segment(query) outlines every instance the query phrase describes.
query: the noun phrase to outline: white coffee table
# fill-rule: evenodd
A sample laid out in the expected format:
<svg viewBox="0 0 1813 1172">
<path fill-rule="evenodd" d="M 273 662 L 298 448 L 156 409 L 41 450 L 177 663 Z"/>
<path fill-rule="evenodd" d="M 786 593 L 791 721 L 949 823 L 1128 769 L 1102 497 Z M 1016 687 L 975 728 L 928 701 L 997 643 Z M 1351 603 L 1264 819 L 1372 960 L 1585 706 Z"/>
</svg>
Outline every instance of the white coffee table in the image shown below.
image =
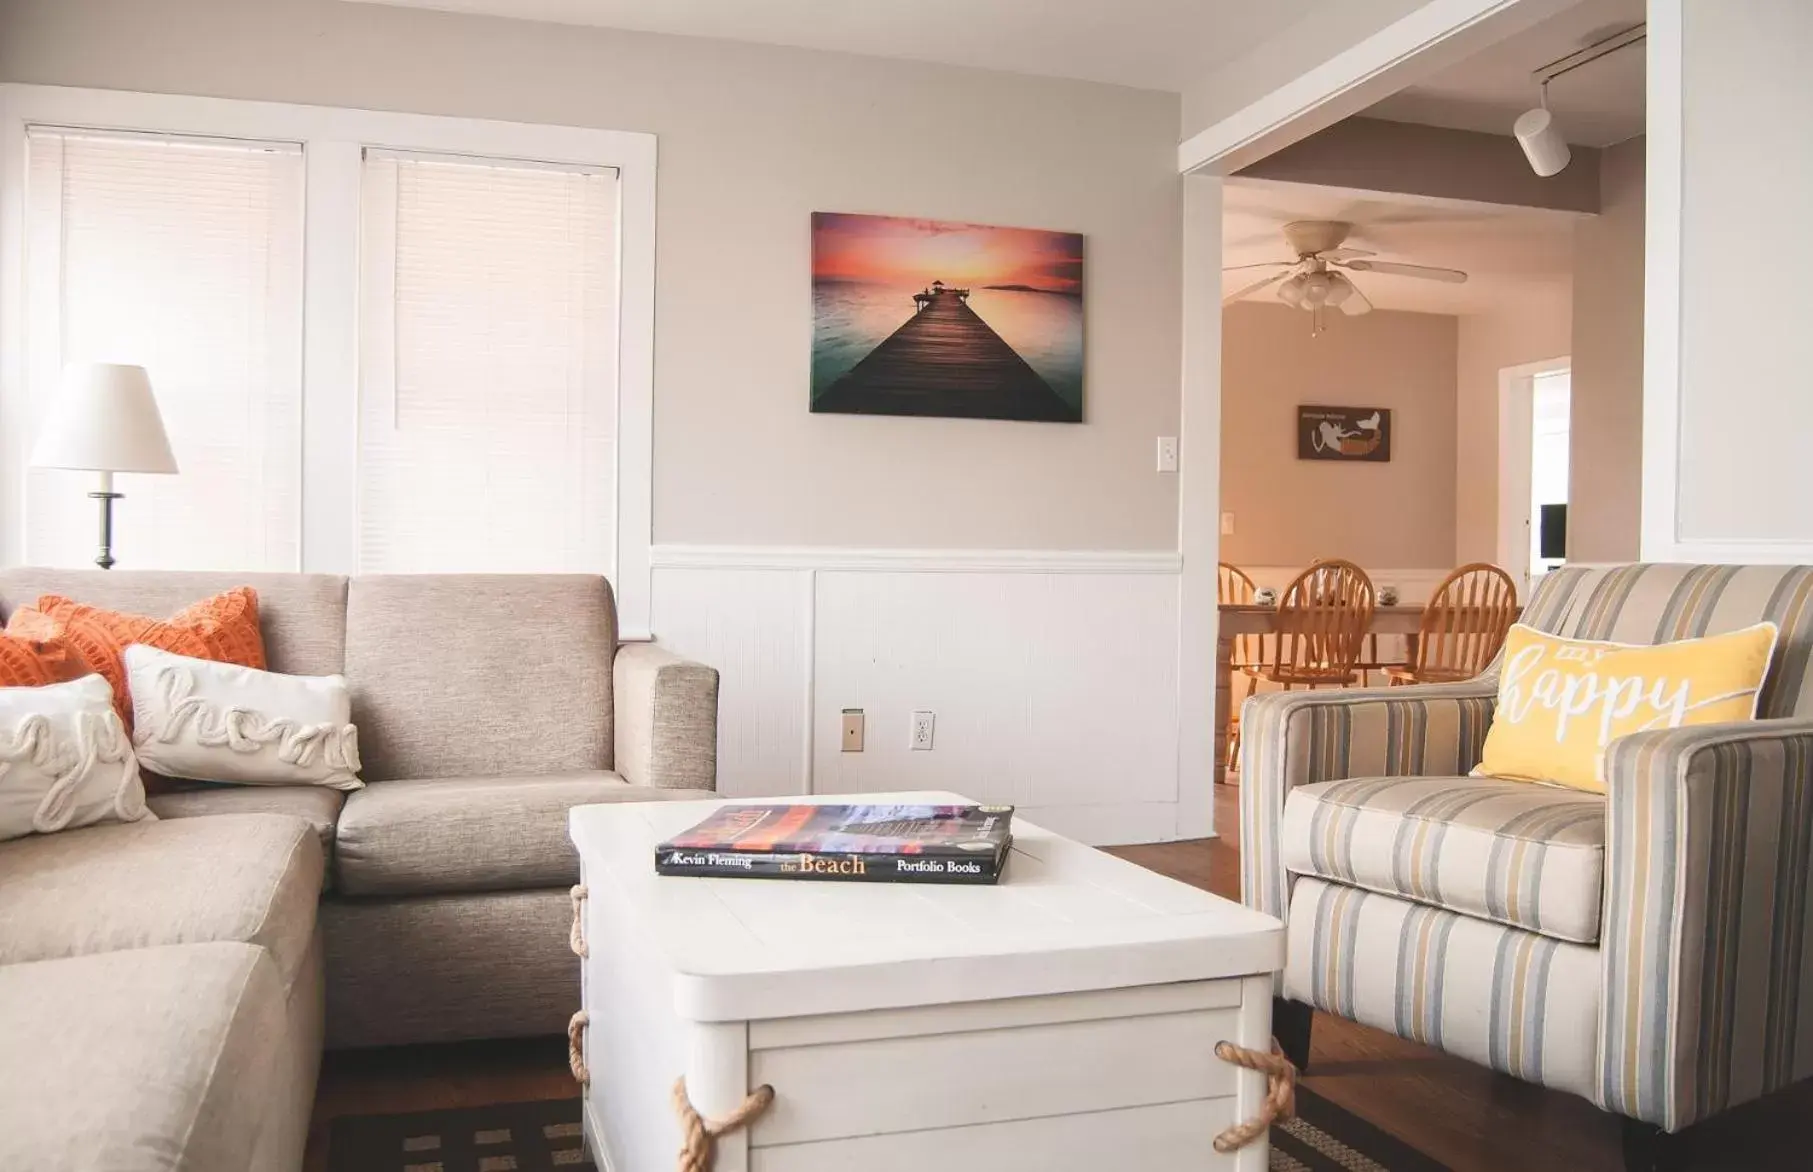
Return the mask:
<svg viewBox="0 0 1813 1172">
<path fill-rule="evenodd" d="M 1058 1172 L 1230 1170 L 1261 1172 L 1268 1164 L 1263 1140 L 1233 1155 L 1215 1154 L 1211 1138 L 1232 1122 L 1255 1115 L 1265 1095 L 1264 1077 L 1215 1058 L 1217 1040 L 1268 1048 L 1273 975 L 1283 964 L 1284 934 L 1279 921 L 1020 821 L 1002 883 L 994 887 L 660 877 L 653 872 L 653 846 L 702 819 L 718 801 L 580 806 L 569 816 L 588 894 L 583 906 L 587 1143 L 606 1172 L 667 1172 L 682 1142 L 669 1091 L 680 1075 L 705 1118 L 726 1117 L 756 1086 L 773 1085 L 774 1103 L 748 1127 L 719 1140 L 716 1172 L 920 1172 L 980 1168 Z M 774 800 L 961 804 L 953 793 L 910 793 Z"/>
</svg>

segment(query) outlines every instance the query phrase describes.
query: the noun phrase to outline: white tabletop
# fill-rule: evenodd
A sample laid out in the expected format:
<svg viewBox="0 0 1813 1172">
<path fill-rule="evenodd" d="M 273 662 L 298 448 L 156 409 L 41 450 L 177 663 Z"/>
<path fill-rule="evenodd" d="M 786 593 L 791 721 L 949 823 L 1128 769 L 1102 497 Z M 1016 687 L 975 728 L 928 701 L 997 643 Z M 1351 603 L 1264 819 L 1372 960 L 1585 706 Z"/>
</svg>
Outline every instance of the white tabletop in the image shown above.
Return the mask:
<svg viewBox="0 0 1813 1172">
<path fill-rule="evenodd" d="M 1273 973 L 1283 964 L 1284 934 L 1280 921 L 1016 819 L 1012 850 L 998 886 L 662 877 L 654 872 L 654 846 L 700 821 L 722 801 L 592 805 L 572 809 L 569 824 L 596 899 L 609 883 L 613 904 L 627 911 L 630 939 L 593 940 L 593 947 L 653 948 L 673 975 L 677 1014 L 696 1021 L 750 1020 L 1072 992 Z M 778 802 L 963 804 L 969 800 L 947 792 L 756 799 Z"/>
</svg>

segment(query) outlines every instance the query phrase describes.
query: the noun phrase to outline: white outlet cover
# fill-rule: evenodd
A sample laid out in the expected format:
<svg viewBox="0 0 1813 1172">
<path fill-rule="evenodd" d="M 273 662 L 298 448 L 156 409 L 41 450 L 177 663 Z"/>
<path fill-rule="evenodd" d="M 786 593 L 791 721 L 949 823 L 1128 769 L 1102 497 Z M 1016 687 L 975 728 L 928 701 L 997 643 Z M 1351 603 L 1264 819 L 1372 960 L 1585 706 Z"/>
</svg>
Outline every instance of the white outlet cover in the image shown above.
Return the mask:
<svg viewBox="0 0 1813 1172">
<path fill-rule="evenodd" d="M 1157 441 L 1157 471 L 1164 473 L 1175 473 L 1178 469 L 1178 438 L 1173 436 L 1160 436 Z"/>
<path fill-rule="evenodd" d="M 935 727 L 935 714 L 929 711 L 915 711 L 913 715 L 910 734 L 910 749 L 914 751 L 928 751 L 933 748 Z"/>
</svg>

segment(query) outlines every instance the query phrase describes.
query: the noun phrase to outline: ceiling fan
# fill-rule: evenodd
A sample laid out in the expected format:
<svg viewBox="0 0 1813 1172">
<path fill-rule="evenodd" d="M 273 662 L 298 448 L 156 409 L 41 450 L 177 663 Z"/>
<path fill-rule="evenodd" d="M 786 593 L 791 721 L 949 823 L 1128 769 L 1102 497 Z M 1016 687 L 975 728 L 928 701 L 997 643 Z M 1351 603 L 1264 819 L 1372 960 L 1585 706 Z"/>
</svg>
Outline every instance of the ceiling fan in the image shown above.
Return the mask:
<svg viewBox="0 0 1813 1172">
<path fill-rule="evenodd" d="M 1347 221 L 1297 221 L 1285 224 L 1282 231 L 1298 259 L 1232 266 L 1223 272 L 1260 268 L 1277 268 L 1282 270 L 1224 296 L 1224 306 L 1276 285 L 1278 298 L 1291 306 L 1312 312 L 1312 334 L 1321 332 L 1323 309 L 1332 306 L 1353 317 L 1368 312 L 1374 307 L 1346 273 L 1377 273 L 1456 283 L 1466 282 L 1467 274 L 1457 270 L 1369 259 L 1377 254 L 1366 250 L 1341 247 L 1355 226 Z"/>
</svg>

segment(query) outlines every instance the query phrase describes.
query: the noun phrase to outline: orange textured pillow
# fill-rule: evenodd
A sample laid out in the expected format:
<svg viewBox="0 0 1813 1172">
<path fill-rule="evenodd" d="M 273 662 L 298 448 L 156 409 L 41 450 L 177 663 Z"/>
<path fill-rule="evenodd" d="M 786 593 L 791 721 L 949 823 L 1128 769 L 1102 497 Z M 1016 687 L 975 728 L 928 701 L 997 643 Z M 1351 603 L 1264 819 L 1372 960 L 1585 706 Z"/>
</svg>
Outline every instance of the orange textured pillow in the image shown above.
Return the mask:
<svg viewBox="0 0 1813 1172">
<path fill-rule="evenodd" d="M 115 706 L 130 733 L 132 726 L 132 705 L 127 688 L 123 654 L 126 646 L 139 642 L 171 653 L 265 670 L 266 661 L 260 628 L 256 590 L 241 586 L 191 605 L 166 620 L 117 612 L 76 602 L 58 595 L 42 595 L 37 601 L 37 610 L 62 629 L 63 638 L 86 663 L 105 677 L 113 688 Z"/>
<path fill-rule="evenodd" d="M 73 680 L 90 673 L 91 669 L 64 637 L 60 627 L 36 610 L 28 607 L 16 611 L 0 638 L 0 687 L 39 687 Z"/>
</svg>

